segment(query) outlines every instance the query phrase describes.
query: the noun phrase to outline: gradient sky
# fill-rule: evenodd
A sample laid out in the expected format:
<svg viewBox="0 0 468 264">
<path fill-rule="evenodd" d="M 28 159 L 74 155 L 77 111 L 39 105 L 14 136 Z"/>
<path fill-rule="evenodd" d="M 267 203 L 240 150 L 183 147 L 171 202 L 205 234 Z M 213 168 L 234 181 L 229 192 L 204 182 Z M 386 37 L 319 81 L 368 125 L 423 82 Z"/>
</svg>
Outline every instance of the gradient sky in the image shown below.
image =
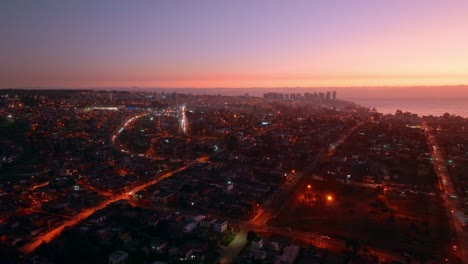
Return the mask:
<svg viewBox="0 0 468 264">
<path fill-rule="evenodd" d="M 0 88 L 37 86 L 50 87 L 270 87 L 431 85 L 468 84 L 468 1 L 464 0 L 322 0 L 266 1 L 242 0 L 227 1 L 217 0 L 103 1 L 89 0 L 64 1 L 60 0 L 12 1 L 0 0 Z"/>
</svg>

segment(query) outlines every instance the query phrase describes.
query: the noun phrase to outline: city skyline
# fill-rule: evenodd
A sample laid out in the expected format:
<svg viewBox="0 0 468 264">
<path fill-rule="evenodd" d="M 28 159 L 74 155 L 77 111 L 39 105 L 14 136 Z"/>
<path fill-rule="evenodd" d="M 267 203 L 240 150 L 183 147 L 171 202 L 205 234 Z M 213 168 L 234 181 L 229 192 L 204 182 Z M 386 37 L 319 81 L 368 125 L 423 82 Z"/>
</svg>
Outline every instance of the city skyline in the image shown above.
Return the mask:
<svg viewBox="0 0 468 264">
<path fill-rule="evenodd" d="M 468 43 L 468 37 L 464 33 L 468 20 L 464 15 L 468 9 L 467 2 L 453 0 L 443 5 L 436 1 L 395 1 L 384 3 L 363 0 L 350 3 L 328 1 L 287 3 L 256 1 L 252 2 L 188 1 L 155 2 L 143 1 L 136 4 L 122 1 L 85 2 L 59 2 L 45 1 L 30 3 L 3 0 L 0 12 L 0 28 L 4 33 L 0 71 L 0 88 L 33 87 L 87 88 L 92 87 L 156 87 L 173 88 L 190 87 L 195 88 L 300 87 L 419 86 L 459 85 L 468 84 L 468 55 L 464 50 Z"/>
</svg>

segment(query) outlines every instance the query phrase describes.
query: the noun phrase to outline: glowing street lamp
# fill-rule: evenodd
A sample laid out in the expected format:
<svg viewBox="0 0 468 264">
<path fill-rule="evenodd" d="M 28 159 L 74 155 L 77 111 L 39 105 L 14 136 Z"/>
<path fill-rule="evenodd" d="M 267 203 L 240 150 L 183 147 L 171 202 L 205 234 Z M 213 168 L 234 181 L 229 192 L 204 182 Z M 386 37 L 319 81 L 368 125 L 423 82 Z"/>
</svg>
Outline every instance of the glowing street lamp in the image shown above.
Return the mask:
<svg viewBox="0 0 468 264">
<path fill-rule="evenodd" d="M 308 189 L 311 189 L 311 185 L 309 183 L 307 186 Z"/>
<path fill-rule="evenodd" d="M 327 201 L 331 202 L 332 200 L 333 202 L 333 197 L 330 195 L 327 196 Z"/>
</svg>

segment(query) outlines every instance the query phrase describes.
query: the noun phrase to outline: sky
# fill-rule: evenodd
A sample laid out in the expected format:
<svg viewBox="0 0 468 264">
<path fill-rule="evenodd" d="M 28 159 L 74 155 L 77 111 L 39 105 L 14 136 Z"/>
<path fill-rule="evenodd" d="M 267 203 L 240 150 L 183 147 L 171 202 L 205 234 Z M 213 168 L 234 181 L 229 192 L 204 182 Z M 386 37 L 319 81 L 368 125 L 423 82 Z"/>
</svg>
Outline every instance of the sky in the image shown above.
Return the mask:
<svg viewBox="0 0 468 264">
<path fill-rule="evenodd" d="M 147 1 L 95 0 L 40 0 L 34 1 L 0 0 L 0 88 L 31 87 L 63 87 L 67 88 L 114 87 L 165 87 L 169 88 L 190 87 L 309 87 L 452 85 L 468 84 L 468 0 L 397 0 L 387 1 L 365 0 L 234 0 L 158 0 Z"/>
</svg>

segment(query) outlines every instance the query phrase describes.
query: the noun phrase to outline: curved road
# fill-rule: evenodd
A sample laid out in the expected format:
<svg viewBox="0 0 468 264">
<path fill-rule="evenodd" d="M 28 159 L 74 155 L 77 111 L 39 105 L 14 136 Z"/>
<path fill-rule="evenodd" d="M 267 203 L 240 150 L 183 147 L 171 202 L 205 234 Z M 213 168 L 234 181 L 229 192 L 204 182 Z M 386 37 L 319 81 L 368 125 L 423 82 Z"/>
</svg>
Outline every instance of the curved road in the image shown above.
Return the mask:
<svg viewBox="0 0 468 264">
<path fill-rule="evenodd" d="M 113 196 L 108 198 L 92 207 L 83 210 L 78 213 L 71 219 L 67 220 L 61 224 L 57 227 L 38 237 L 33 239 L 28 243 L 22 246 L 19 250 L 26 254 L 33 252 L 41 243 L 45 243 L 49 242 L 59 235 L 65 228 L 73 226 L 79 223 L 84 220 L 97 211 L 103 209 L 108 205 L 123 199 L 129 199 L 129 194 L 123 194 L 121 195 Z M 165 179 L 192 166 L 197 163 L 194 161 L 192 161 L 179 168 L 169 172 L 159 175 L 155 175 L 155 179 L 149 181 L 133 188 L 130 192 L 136 193 L 141 190 L 157 183 L 164 179 Z M 133 116 L 125 121 L 119 131 L 121 131 L 132 122 L 138 118 L 139 118 L 148 114 L 143 114 L 141 115 Z M 112 136 L 112 143 L 114 143 L 117 137 L 120 132 Z"/>
</svg>

